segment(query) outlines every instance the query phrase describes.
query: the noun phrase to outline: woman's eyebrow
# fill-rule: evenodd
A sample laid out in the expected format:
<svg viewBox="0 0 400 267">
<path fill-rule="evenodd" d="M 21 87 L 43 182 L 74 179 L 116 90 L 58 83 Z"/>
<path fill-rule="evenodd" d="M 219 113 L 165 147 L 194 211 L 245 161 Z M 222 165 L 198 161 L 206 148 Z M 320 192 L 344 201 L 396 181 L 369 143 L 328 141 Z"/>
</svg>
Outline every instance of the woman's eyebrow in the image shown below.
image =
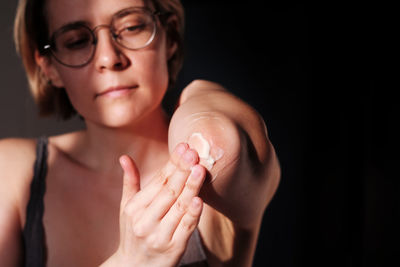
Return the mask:
<svg viewBox="0 0 400 267">
<path fill-rule="evenodd" d="M 80 21 L 75 21 L 67 23 L 63 25 L 53 32 L 62 32 L 68 30 L 72 28 L 75 28 L 82 25 L 89 26 L 89 24 L 88 22 L 83 20 L 78 20 Z"/>
<path fill-rule="evenodd" d="M 126 9 L 123 9 L 117 12 L 112 16 L 115 18 L 120 18 L 125 16 L 130 13 L 131 10 L 124 8 Z"/>
</svg>

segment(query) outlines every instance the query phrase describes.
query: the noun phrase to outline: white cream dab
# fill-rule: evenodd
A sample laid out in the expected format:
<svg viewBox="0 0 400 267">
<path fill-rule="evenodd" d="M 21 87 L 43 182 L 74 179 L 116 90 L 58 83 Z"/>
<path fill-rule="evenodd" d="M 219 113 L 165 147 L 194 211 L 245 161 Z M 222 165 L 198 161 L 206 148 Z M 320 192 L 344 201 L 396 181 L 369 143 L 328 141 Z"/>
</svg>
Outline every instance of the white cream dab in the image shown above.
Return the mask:
<svg viewBox="0 0 400 267">
<path fill-rule="evenodd" d="M 223 156 L 224 152 L 223 150 L 219 148 L 213 147 L 214 157 L 211 156 L 211 147 L 209 143 L 203 136 L 201 133 L 196 132 L 192 134 L 188 141 L 191 147 L 194 148 L 197 152 L 200 158 L 200 163 L 210 171 L 216 162 L 218 160 Z"/>
</svg>

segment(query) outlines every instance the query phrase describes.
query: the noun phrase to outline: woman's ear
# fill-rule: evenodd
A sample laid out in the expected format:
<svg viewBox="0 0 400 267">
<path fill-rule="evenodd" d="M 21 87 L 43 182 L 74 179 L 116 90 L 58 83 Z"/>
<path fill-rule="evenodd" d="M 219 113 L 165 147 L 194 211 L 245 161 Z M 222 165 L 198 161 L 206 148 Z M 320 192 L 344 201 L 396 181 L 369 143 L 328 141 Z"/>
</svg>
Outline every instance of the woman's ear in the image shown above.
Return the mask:
<svg viewBox="0 0 400 267">
<path fill-rule="evenodd" d="M 63 83 L 60 77 L 58 72 L 55 68 L 50 59 L 46 56 L 42 55 L 36 49 L 35 54 L 35 59 L 36 63 L 40 68 L 43 73 L 51 83 L 53 86 L 61 88 L 64 87 Z"/>
<path fill-rule="evenodd" d="M 177 40 L 174 39 L 175 33 L 176 32 L 178 32 L 178 23 L 177 16 L 174 14 L 169 16 L 166 22 L 167 27 L 166 25 L 167 51 L 167 56 L 168 60 L 172 58 L 176 51 L 178 47 Z"/>
</svg>

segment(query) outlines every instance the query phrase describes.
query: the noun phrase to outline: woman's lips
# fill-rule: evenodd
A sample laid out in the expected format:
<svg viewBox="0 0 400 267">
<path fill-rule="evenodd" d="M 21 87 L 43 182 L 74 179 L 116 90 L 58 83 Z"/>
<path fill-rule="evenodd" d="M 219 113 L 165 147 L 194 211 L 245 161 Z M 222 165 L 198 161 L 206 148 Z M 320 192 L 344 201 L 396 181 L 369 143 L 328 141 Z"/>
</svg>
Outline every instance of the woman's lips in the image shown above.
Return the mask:
<svg viewBox="0 0 400 267">
<path fill-rule="evenodd" d="M 139 86 L 119 86 L 115 87 L 111 87 L 106 90 L 95 95 L 95 98 L 100 97 L 109 97 L 113 98 L 122 96 L 126 94 L 130 93 L 130 91 L 137 88 Z"/>
</svg>

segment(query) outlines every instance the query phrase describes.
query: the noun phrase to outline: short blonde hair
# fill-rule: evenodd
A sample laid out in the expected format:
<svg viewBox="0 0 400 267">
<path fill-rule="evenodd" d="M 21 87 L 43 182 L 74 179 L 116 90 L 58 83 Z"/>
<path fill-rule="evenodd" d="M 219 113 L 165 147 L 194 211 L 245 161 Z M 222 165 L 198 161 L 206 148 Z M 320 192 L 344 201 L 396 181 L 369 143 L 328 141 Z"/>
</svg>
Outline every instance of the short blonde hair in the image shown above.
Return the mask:
<svg viewBox="0 0 400 267">
<path fill-rule="evenodd" d="M 42 116 L 56 115 L 63 119 L 68 119 L 77 113 L 72 105 L 64 88 L 56 88 L 50 83 L 36 63 L 35 56 L 35 52 L 43 53 L 43 48 L 49 37 L 47 22 L 45 11 L 45 0 L 19 0 L 14 25 L 14 38 L 16 49 L 22 60 L 27 76 L 31 92 L 39 109 L 39 114 Z M 178 45 L 175 53 L 168 61 L 169 83 L 169 87 L 173 86 L 183 63 L 184 10 L 180 0 L 144 0 L 145 5 L 150 6 L 163 14 L 174 14 L 177 20 L 168 20 L 166 16 L 160 16 L 160 21 L 166 32 L 168 42 L 174 42 Z"/>
</svg>

